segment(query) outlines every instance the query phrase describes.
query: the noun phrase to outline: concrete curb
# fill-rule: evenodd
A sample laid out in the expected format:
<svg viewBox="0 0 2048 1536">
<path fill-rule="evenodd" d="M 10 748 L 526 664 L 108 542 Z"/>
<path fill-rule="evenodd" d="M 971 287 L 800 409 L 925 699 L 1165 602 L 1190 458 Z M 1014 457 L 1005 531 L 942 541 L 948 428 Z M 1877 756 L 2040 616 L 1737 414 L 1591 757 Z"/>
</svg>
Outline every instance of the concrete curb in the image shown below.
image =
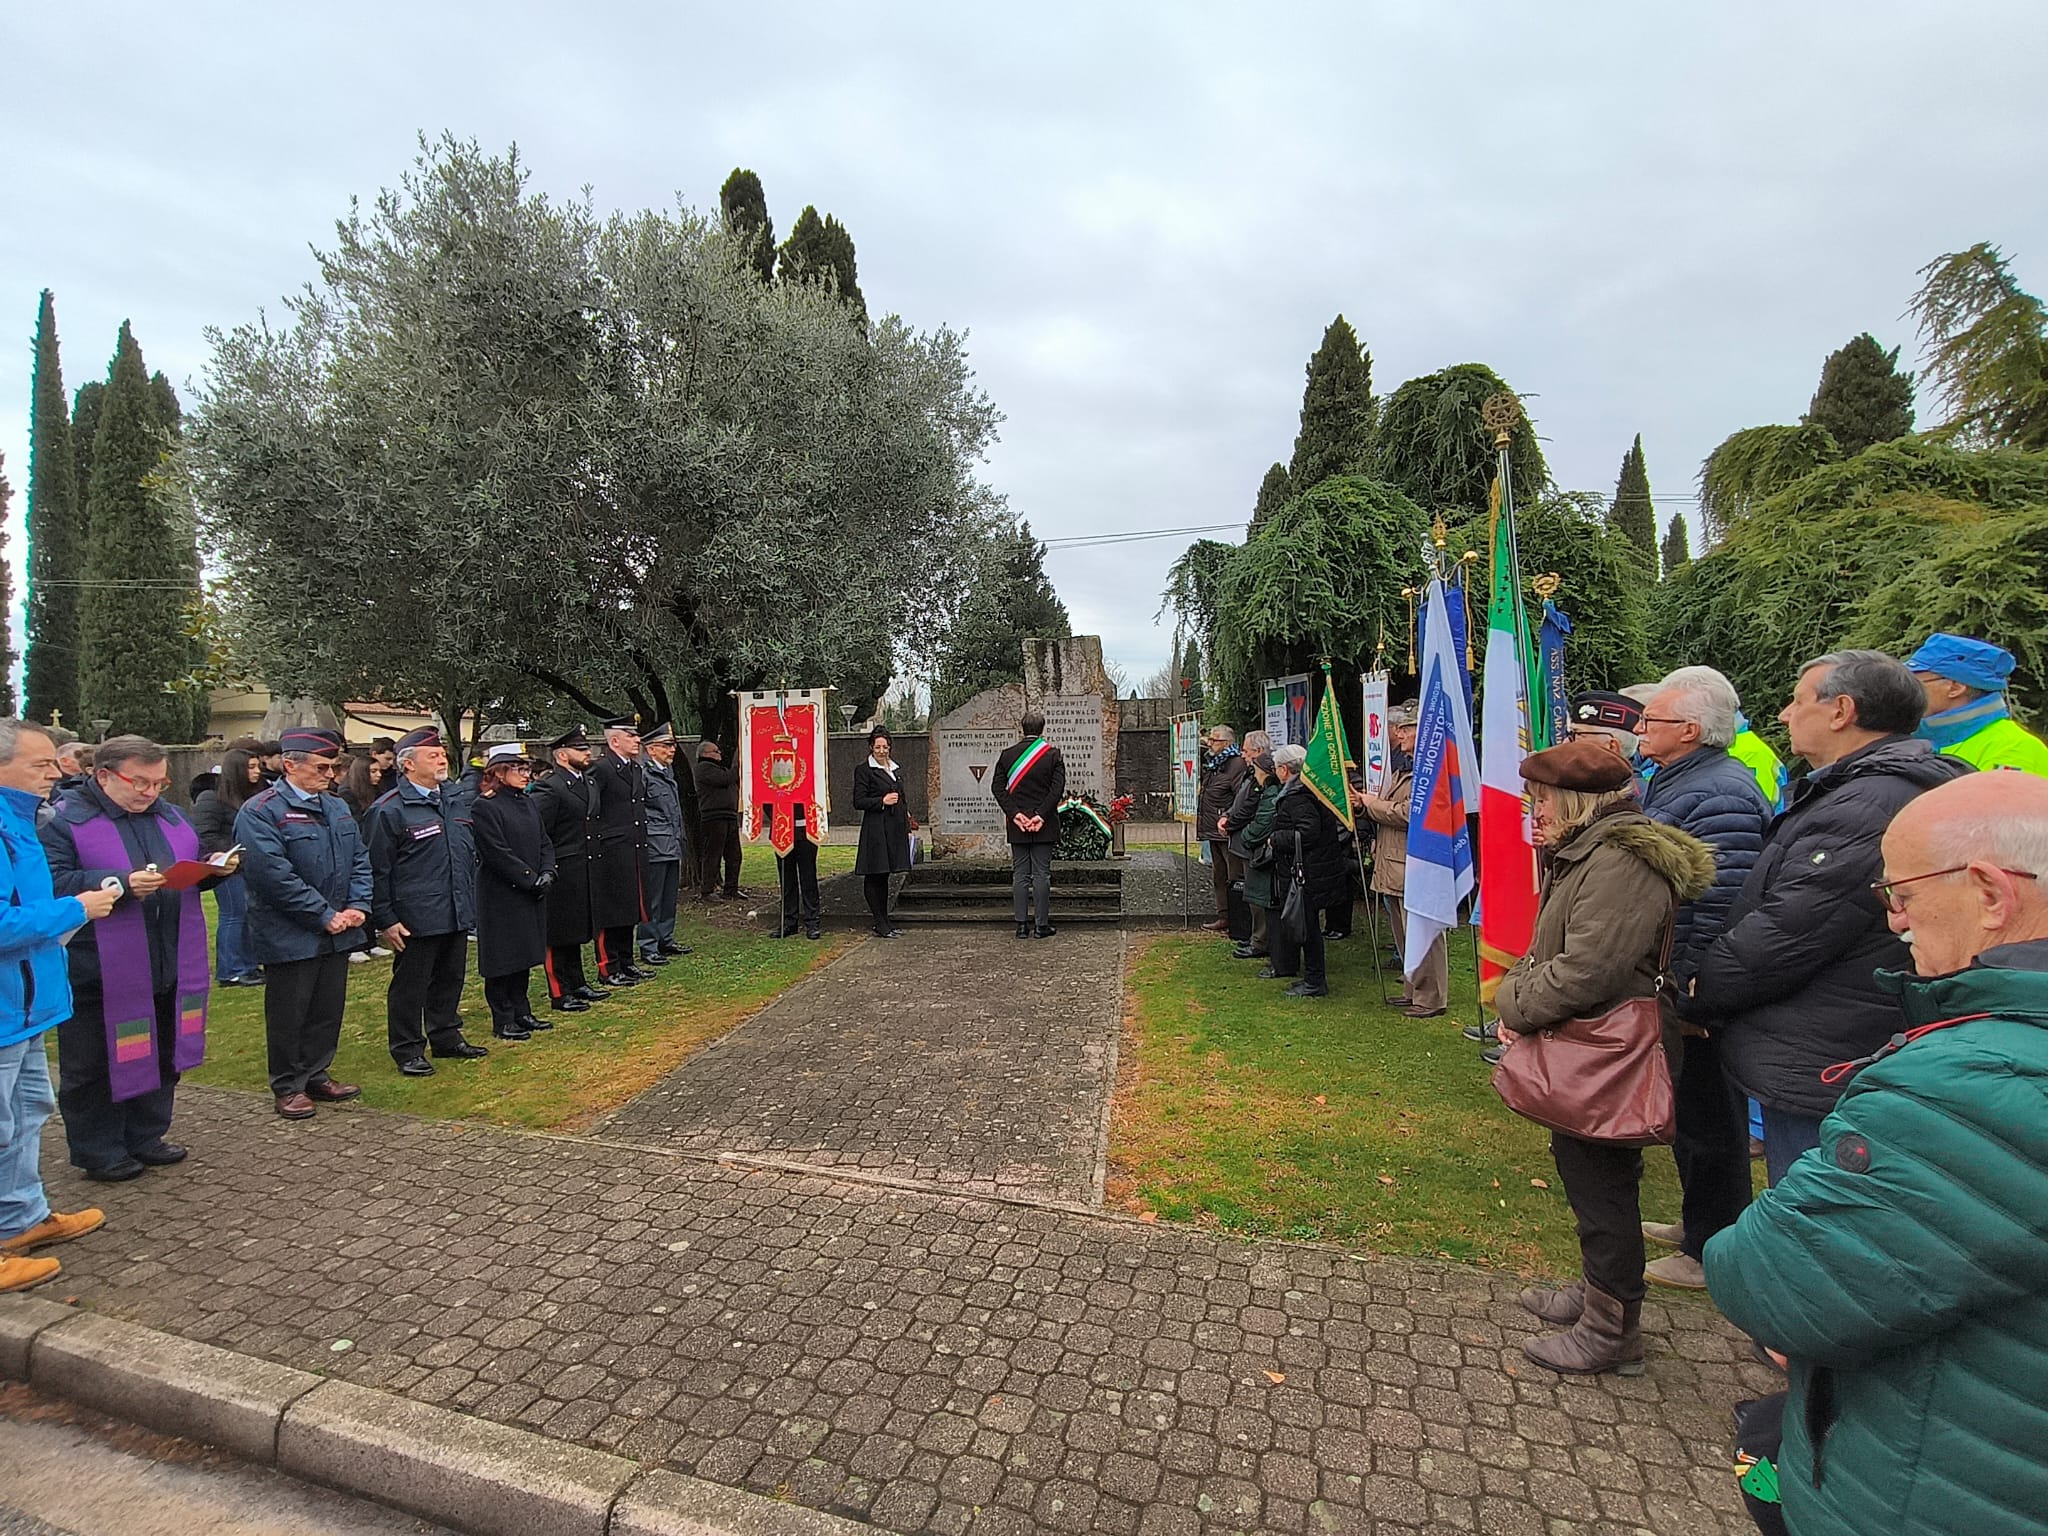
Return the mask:
<svg viewBox="0 0 2048 1536">
<path fill-rule="evenodd" d="M 546 1437 L 40 1299 L 0 1294 L 0 1378 L 14 1379 L 124 1419 L 221 1448 L 247 1460 L 479 1536 L 852 1536 L 872 1528 L 822 1512 L 743 1492 Z"/>
</svg>

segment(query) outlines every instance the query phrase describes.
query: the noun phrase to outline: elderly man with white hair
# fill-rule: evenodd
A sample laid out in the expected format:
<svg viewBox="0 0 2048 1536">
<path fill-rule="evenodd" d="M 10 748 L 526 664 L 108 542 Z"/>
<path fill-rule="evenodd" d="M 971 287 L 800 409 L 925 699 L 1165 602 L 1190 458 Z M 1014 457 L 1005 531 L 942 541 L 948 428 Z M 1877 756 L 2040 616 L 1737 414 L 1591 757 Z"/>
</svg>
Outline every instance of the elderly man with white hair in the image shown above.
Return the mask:
<svg viewBox="0 0 2048 1536">
<path fill-rule="evenodd" d="M 1909 944 L 1913 971 L 1879 973 L 1899 1012 L 1881 1027 L 1898 1031 L 1872 1055 L 1829 1069 L 1849 1082 L 1820 1128 L 1819 1142 L 1705 1250 L 1710 1293 L 1729 1319 L 1786 1359 L 1790 1381 L 1777 1468 L 1786 1526 L 1804 1536 L 1913 1536 L 2038 1534 L 2048 1501 L 2048 935 L 2048 780 L 2020 773 L 1978 773 L 1932 789 L 1900 808 L 1882 837 L 1882 878 L 1874 888 L 1892 929 Z"/>
<path fill-rule="evenodd" d="M 1635 727 L 1643 755 L 1656 765 L 1643 791 L 1643 810 L 1653 820 L 1685 832 L 1709 846 L 1715 859 L 1715 880 L 1707 892 L 1678 908 L 1669 972 L 1682 992 L 1707 945 L 1718 936 L 1750 870 L 1761 853 L 1771 813 L 1752 771 L 1729 754 L 1740 713 L 1738 693 L 1723 673 L 1697 665 L 1672 672 L 1653 690 Z M 1676 1091 L 1677 1127 L 1674 1151 L 1684 1197 L 1679 1223 L 1644 1222 L 1645 1235 L 1679 1249 L 1647 1266 L 1646 1276 L 1656 1283 L 1694 1289 L 1705 1286 L 1700 1256 L 1708 1239 L 1734 1222 L 1752 1197 L 1746 1098 L 1729 1080 L 1720 1061 L 1718 1036 L 1708 1028 L 1686 1024 Z"/>
</svg>

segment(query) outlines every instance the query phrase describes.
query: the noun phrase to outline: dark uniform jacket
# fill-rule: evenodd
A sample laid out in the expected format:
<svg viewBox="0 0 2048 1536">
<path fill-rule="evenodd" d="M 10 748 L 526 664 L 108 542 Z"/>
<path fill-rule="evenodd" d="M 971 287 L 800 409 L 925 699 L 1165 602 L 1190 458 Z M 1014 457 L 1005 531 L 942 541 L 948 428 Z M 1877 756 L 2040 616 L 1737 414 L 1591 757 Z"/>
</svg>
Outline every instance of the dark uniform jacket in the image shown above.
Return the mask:
<svg viewBox="0 0 2048 1536">
<path fill-rule="evenodd" d="M 477 971 L 485 978 L 516 973 L 544 964 L 549 941 L 546 896 L 557 867 L 554 848 L 544 828 L 535 795 L 502 787 L 491 795 L 479 795 L 472 806 L 472 828 L 477 858 Z"/>
<path fill-rule="evenodd" d="M 1793 789 L 1787 809 L 1777 817 L 1721 933 L 1698 954 L 1692 997 L 1681 996 L 1680 1013 L 1720 1033 L 1723 1066 L 1748 1096 L 1786 1113 L 1817 1117 L 1833 1108 L 1841 1089 L 1820 1079 L 1826 1067 L 1872 1053 L 1900 1027 L 1897 1002 L 1874 978 L 1878 970 L 1911 970 L 1909 948 L 1887 925 L 1885 913 L 1870 885 L 1882 875 L 1881 837 L 1896 812 L 1924 791 L 1972 770 L 1959 760 L 1937 754 L 1927 742 L 1900 736 L 1885 738 L 1803 778 Z"/>
<path fill-rule="evenodd" d="M 551 947 L 576 947 L 594 936 L 591 873 L 596 853 L 599 815 L 597 784 L 589 773 L 577 774 L 559 766 L 530 791 L 555 857 L 556 879 L 546 898 L 548 942 Z"/>
<path fill-rule="evenodd" d="M 403 780 L 398 786 L 376 800 L 362 821 L 373 873 L 372 926 L 379 931 L 401 921 L 413 935 L 424 937 L 471 930 L 475 923 L 473 851 L 470 826 L 449 807 L 451 785 L 429 792 Z"/>
<path fill-rule="evenodd" d="M 684 839 L 681 799 L 673 769 L 660 766 L 650 759 L 642 765 L 645 785 L 646 859 L 650 863 L 680 861 L 683 855 Z"/>
<path fill-rule="evenodd" d="M 1008 786 L 1009 773 L 1029 742 L 1018 742 L 1000 753 L 993 770 L 993 793 L 1003 813 L 1007 841 L 1012 845 L 1058 842 L 1058 806 L 1065 793 L 1065 768 L 1059 749 L 1052 747 L 1011 792 Z M 1014 815 L 1042 816 L 1045 824 L 1036 832 L 1023 832 L 1014 824 Z"/>
<path fill-rule="evenodd" d="M 599 820 L 596 859 L 592 874 L 593 919 L 598 929 L 635 925 L 644 918 L 643 893 L 647 838 L 646 781 L 639 761 L 620 758 L 607 747 L 596 753 L 589 775 L 597 782 Z"/>
<path fill-rule="evenodd" d="M 910 867 L 910 834 L 907 804 L 899 772 L 893 773 L 865 760 L 854 767 L 852 788 L 853 806 L 862 816 L 854 872 L 861 875 L 879 875 L 907 871 Z M 893 806 L 882 803 L 891 792 L 898 796 Z"/>
<path fill-rule="evenodd" d="M 108 876 L 119 878 L 126 893 L 129 874 L 153 864 L 165 871 L 176 861 L 164 825 L 186 820 L 180 809 L 160 799 L 143 812 L 131 813 L 118 808 L 90 781 L 73 790 L 38 829 L 49 864 L 55 896 L 73 896 L 99 887 Z M 198 887 L 186 892 L 163 889 L 144 897 L 124 894 L 122 902 L 141 902 L 148 943 L 153 992 L 173 992 L 177 984 L 177 950 L 184 899 L 199 900 Z M 122 869 L 84 867 L 74 836 L 74 826 L 101 817 L 113 822 L 129 858 Z M 90 934 L 80 934 L 66 949 L 74 997 L 96 998 L 101 990 L 99 948 Z M 218 879 L 208 879 L 202 886 L 217 884 Z"/>
<path fill-rule="evenodd" d="M 737 820 L 739 816 L 739 780 L 735 768 L 728 762 L 697 758 L 694 770 L 700 821 Z"/>
<path fill-rule="evenodd" d="M 251 958 L 258 964 L 287 963 L 363 947 L 369 939 L 363 926 L 327 934 L 324 924 L 339 912 L 350 907 L 369 913 L 373 904 L 373 882 L 367 850 L 345 802 L 330 793 L 302 799 L 281 781 L 266 787 L 244 805 L 235 823 L 235 840 L 244 846 L 241 870 L 249 896 L 246 931 Z"/>
</svg>

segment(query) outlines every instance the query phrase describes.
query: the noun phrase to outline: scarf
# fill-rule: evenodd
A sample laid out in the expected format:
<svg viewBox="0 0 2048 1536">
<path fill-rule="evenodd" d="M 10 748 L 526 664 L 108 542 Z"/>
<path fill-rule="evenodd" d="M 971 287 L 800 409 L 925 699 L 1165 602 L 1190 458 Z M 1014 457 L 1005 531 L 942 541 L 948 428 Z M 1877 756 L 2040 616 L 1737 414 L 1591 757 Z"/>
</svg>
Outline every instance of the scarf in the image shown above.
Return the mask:
<svg viewBox="0 0 2048 1536">
<path fill-rule="evenodd" d="M 1005 783 L 1006 792 L 1013 792 L 1022 780 L 1051 750 L 1049 743 L 1041 735 L 1026 745 L 1008 773 Z"/>
<path fill-rule="evenodd" d="M 1992 723 L 2010 718 L 2005 693 L 1988 693 L 1972 702 L 1925 718 L 1914 734 L 1916 738 L 1930 742 L 1939 753 L 1970 739 Z"/>
<path fill-rule="evenodd" d="M 141 899 L 123 899 L 109 916 L 90 925 L 100 964 L 111 1100 L 119 1102 L 156 1090 L 163 1082 L 147 927 Z M 173 893 L 179 902 L 176 987 L 176 1025 L 171 1070 L 188 1072 L 203 1062 L 210 982 L 206 924 L 197 890 Z M 113 821 L 104 815 L 72 825 L 73 840 L 84 868 L 129 868 L 132 860 Z M 200 858 L 196 832 L 181 818 L 162 816 L 159 823 L 176 860 Z"/>
<path fill-rule="evenodd" d="M 1203 766 L 1205 773 L 1213 773 L 1229 760 L 1242 755 L 1239 744 L 1233 742 L 1220 752 L 1204 755 Z"/>
</svg>

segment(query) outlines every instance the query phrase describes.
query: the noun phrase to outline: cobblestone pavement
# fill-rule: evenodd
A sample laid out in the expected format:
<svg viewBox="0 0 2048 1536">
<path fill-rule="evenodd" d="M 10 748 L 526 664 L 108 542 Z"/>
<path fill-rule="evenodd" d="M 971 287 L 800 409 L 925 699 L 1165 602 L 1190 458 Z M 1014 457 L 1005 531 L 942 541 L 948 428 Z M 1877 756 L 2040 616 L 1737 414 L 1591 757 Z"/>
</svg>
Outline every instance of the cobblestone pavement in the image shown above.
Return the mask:
<svg viewBox="0 0 2048 1536">
<path fill-rule="evenodd" d="M 915 928 L 899 941 L 865 943 L 781 997 L 595 1128 L 599 1137 L 699 1152 L 737 1153 L 934 1183 L 966 1191 L 1098 1203 L 1104 1112 L 1120 1024 L 1121 936 L 1113 930 L 1062 930 L 1052 941 L 1017 941 L 1010 928 Z"/>
<path fill-rule="evenodd" d="M 1519 1358 L 1533 1321 L 1512 1304 L 1515 1282 L 1474 1269 L 1235 1241 L 1107 1217 L 716 1162 L 650 1148 L 424 1122 L 353 1107 L 288 1126 L 260 1098 L 191 1088 L 180 1094 L 179 1132 L 193 1159 L 125 1186 L 84 1186 L 63 1164 L 61 1137 L 49 1139 L 45 1166 L 59 1204 L 104 1203 L 107 1229 L 61 1249 L 66 1273 L 47 1293 L 174 1332 L 857 1517 L 898 1532 L 1483 1532 L 1493 1536 L 1746 1533 L 1728 1468 L 1729 1406 L 1772 1386 L 1732 1332 L 1699 1305 L 1648 1305 L 1649 1374 L 1635 1380 L 1562 1381 Z"/>
</svg>

